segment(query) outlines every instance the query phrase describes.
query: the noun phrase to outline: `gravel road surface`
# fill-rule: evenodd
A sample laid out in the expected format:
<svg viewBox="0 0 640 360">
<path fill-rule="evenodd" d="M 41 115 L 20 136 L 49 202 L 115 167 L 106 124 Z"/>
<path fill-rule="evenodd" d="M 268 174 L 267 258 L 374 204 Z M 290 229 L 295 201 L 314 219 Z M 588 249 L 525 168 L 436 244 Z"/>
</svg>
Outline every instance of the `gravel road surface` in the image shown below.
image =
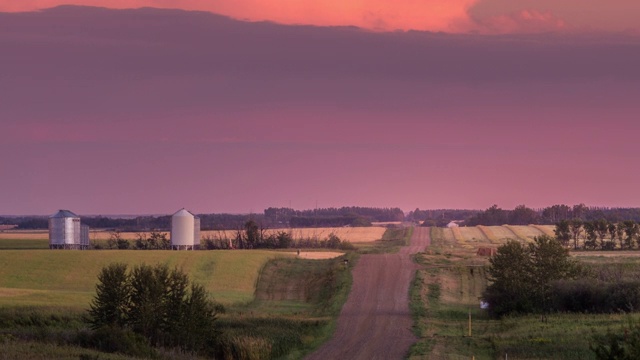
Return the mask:
<svg viewBox="0 0 640 360">
<path fill-rule="evenodd" d="M 403 359 L 407 353 L 409 348 L 416 340 L 411 331 L 412 321 L 410 312 L 408 295 L 410 283 L 418 267 L 411 259 L 411 255 L 422 251 L 430 244 L 429 228 L 415 227 L 410 245 L 402 248 L 397 254 L 363 255 L 353 270 L 353 287 L 338 319 L 336 331 L 331 339 L 306 359 L 313 360 L 339 359 L 343 360 L 360 359 Z"/>
</svg>

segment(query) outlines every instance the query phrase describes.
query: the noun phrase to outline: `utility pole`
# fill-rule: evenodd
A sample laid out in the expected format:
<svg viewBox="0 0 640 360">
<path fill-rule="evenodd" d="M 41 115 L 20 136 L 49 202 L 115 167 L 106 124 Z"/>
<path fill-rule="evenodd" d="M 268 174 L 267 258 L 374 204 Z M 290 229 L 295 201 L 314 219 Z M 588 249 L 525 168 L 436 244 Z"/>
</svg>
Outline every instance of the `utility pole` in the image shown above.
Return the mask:
<svg viewBox="0 0 640 360">
<path fill-rule="evenodd" d="M 472 326 L 471 311 L 469 307 L 468 318 L 468 336 L 471 337 L 472 337 Z"/>
</svg>

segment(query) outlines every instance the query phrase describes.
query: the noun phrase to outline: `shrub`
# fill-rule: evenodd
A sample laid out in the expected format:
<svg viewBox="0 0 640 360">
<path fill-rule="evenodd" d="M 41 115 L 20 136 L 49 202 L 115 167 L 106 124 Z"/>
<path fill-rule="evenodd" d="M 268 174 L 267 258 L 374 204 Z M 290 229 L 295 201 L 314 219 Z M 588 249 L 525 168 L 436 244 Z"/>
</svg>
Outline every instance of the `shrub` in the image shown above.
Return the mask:
<svg viewBox="0 0 640 360">
<path fill-rule="evenodd" d="M 176 269 L 171 270 L 165 265 L 150 266 L 146 265 L 138 266 L 128 273 L 125 264 L 112 264 L 102 269 L 96 289 L 96 296 L 91 304 L 88 320 L 94 330 L 115 328 L 130 331 L 143 337 L 152 345 L 176 347 L 186 350 L 206 353 L 211 352 L 217 333 L 215 326 L 216 315 L 220 307 L 206 298 L 207 294 L 202 286 L 190 282 L 186 274 Z"/>
</svg>

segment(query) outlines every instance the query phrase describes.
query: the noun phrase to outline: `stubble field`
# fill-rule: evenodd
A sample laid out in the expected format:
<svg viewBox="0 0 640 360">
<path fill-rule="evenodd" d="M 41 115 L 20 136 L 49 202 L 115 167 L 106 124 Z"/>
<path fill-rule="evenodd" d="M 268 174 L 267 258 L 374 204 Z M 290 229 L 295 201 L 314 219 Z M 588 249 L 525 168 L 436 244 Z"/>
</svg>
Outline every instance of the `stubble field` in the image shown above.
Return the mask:
<svg viewBox="0 0 640 360">
<path fill-rule="evenodd" d="M 313 228 L 296 228 L 268 229 L 264 230 L 265 235 L 276 234 L 280 232 L 285 232 L 290 234 L 295 240 L 304 239 L 314 239 L 323 240 L 333 233 L 341 239 L 353 243 L 363 243 L 376 241 L 381 239 L 386 230 L 384 226 L 372 226 L 370 227 L 335 227 Z M 12 245 L 20 246 L 18 240 L 32 241 L 31 246 L 42 246 L 42 241 L 48 241 L 49 234 L 47 230 L 34 230 L 30 231 L 24 230 L 9 230 L 7 231 L 0 231 L 0 248 L 2 248 L 2 242 L 13 241 Z M 208 230 L 200 232 L 203 239 L 209 237 L 213 239 L 232 239 L 236 237 L 238 231 L 232 230 Z M 90 232 L 90 240 L 95 241 L 107 241 L 111 236 L 113 232 L 107 231 L 95 230 Z M 130 240 L 136 240 L 141 232 L 121 232 L 120 235 L 123 239 Z M 162 232 L 168 236 L 169 232 Z"/>
</svg>

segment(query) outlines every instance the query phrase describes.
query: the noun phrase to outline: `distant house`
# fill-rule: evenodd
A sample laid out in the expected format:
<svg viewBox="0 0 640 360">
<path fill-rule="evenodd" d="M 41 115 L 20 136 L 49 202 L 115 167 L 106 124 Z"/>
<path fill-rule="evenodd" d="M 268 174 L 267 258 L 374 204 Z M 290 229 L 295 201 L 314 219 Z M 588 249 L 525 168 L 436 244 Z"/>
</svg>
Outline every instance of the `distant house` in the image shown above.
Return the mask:
<svg viewBox="0 0 640 360">
<path fill-rule="evenodd" d="M 459 227 L 459 225 L 456 221 L 452 221 L 450 222 L 445 226 L 448 228 Z"/>
<path fill-rule="evenodd" d="M 18 227 L 18 225 L 0 225 L 0 231 L 5 230 L 10 230 Z"/>
</svg>

